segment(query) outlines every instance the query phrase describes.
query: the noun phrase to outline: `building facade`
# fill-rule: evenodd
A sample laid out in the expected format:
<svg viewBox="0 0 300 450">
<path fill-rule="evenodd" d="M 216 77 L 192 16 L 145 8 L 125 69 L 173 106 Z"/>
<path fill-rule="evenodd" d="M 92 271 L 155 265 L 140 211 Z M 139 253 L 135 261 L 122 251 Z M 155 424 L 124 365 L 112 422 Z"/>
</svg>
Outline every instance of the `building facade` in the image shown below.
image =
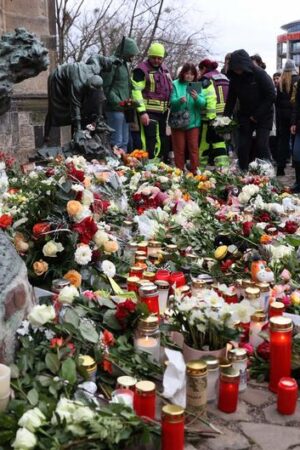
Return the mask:
<svg viewBox="0 0 300 450">
<path fill-rule="evenodd" d="M 286 59 L 292 59 L 299 68 L 300 64 L 300 20 L 297 20 L 282 26 L 281 29 L 285 31 L 285 33 L 277 36 L 277 70 L 282 69 L 285 63 Z"/>
<path fill-rule="evenodd" d="M 37 77 L 26 80 L 21 83 L 14 85 L 14 91 L 12 102 L 11 110 L 0 117 L 0 151 L 5 151 L 11 153 L 21 162 L 25 162 L 29 156 L 34 155 L 36 148 L 42 145 L 43 139 L 43 129 L 44 121 L 47 109 L 47 78 L 50 70 L 55 67 L 56 41 L 55 4 L 54 0 L 0 0 L 0 33 L 12 31 L 17 27 L 24 27 L 29 31 L 35 33 L 49 50 L 50 64 L 49 70 L 41 73 Z"/>
</svg>

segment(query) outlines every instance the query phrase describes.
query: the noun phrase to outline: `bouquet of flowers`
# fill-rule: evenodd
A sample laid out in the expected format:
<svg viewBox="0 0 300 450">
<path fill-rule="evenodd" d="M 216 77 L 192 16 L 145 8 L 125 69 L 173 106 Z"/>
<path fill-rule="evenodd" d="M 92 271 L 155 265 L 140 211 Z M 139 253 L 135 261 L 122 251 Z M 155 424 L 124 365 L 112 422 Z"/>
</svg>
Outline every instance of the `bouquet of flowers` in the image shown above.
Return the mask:
<svg viewBox="0 0 300 450">
<path fill-rule="evenodd" d="M 236 121 L 225 116 L 219 116 L 221 117 L 216 117 L 216 119 L 212 122 L 212 126 L 216 134 L 222 136 L 224 140 L 229 140 L 230 138 L 230 134 L 237 126 L 237 125 Z"/>
</svg>

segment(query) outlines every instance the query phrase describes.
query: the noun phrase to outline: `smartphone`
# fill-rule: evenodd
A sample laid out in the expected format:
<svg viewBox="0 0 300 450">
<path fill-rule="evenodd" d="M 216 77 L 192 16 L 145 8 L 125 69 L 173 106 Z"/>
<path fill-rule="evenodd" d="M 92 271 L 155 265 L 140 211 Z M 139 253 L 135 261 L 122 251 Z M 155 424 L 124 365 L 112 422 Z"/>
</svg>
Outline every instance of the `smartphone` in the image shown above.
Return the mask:
<svg viewBox="0 0 300 450">
<path fill-rule="evenodd" d="M 202 89 L 202 82 L 189 82 L 187 88 L 187 92 L 190 93 L 191 93 L 192 90 L 194 90 L 198 93 L 200 93 Z"/>
</svg>

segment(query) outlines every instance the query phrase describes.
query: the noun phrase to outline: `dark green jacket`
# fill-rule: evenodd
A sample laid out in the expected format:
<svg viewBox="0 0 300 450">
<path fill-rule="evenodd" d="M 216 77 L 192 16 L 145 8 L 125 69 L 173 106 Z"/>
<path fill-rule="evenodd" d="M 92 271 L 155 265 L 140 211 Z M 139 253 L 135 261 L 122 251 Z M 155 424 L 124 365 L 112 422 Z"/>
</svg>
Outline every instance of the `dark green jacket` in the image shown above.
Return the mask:
<svg viewBox="0 0 300 450">
<path fill-rule="evenodd" d="M 129 69 L 126 61 L 126 57 L 138 55 L 139 50 L 134 39 L 125 37 L 115 51 L 114 56 L 122 60 L 122 64 L 118 66 L 113 66 L 111 72 L 102 73 L 104 92 L 107 99 L 106 106 L 106 110 L 111 111 L 121 111 L 124 109 L 118 104 L 121 102 L 131 97 L 131 85 Z"/>
</svg>

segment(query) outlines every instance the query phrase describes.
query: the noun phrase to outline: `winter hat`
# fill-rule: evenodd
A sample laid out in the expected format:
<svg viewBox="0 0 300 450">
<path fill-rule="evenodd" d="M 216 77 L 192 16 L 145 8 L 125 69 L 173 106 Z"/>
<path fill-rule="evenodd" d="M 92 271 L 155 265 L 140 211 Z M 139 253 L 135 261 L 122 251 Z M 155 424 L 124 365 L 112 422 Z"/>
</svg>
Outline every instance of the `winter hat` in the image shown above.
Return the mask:
<svg viewBox="0 0 300 450">
<path fill-rule="evenodd" d="M 294 61 L 291 59 L 287 59 L 287 60 L 283 69 L 284 72 L 292 72 L 292 74 L 297 74 L 300 72 L 297 69 L 297 68 Z"/>
<path fill-rule="evenodd" d="M 151 44 L 148 51 L 148 56 L 154 56 L 164 58 L 165 54 L 165 50 L 164 46 L 160 43 L 159 42 L 155 42 Z"/>
</svg>

